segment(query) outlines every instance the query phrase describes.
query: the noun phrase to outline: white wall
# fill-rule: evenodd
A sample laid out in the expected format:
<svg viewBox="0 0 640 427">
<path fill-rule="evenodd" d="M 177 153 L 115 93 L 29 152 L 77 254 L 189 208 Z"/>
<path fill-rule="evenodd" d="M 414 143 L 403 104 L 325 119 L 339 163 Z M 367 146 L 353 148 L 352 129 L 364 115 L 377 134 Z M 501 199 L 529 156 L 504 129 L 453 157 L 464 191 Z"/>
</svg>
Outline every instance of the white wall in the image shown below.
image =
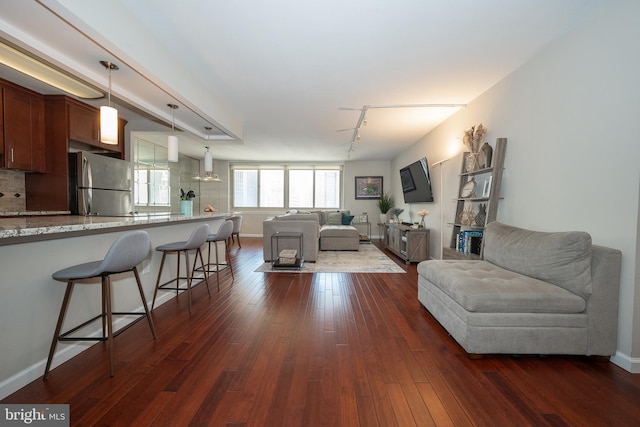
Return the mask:
<svg viewBox="0 0 640 427">
<path fill-rule="evenodd" d="M 613 361 L 626 369 L 640 373 L 640 282 L 637 271 L 639 225 L 638 221 L 640 160 L 640 86 L 638 78 L 640 55 L 637 43 L 640 38 L 640 2 L 633 0 L 614 0 L 564 37 L 546 48 L 526 64 L 489 90 L 394 160 L 390 169 L 394 171 L 426 154 L 430 164 L 448 157 L 448 149 L 458 144 L 463 131 L 481 122 L 489 128 L 487 139 L 493 146 L 497 137 L 508 137 L 502 193 L 498 216 L 499 221 L 526 228 L 549 231 L 564 230 L 584 230 L 592 235 L 594 243 L 620 249 L 623 253 L 619 316 L 618 353 Z M 427 221 L 428 228 L 438 228 L 440 203 L 444 199 L 445 222 L 453 220 L 457 178 L 460 168 L 460 155 L 444 165 L 445 194 L 439 194 L 439 168 L 431 168 L 436 202 Z M 439 232 L 432 233 L 431 249 L 439 248 Z M 392 174 L 395 197 L 401 194 L 397 177 Z M 445 245 L 452 229 L 445 225 Z"/>
</svg>

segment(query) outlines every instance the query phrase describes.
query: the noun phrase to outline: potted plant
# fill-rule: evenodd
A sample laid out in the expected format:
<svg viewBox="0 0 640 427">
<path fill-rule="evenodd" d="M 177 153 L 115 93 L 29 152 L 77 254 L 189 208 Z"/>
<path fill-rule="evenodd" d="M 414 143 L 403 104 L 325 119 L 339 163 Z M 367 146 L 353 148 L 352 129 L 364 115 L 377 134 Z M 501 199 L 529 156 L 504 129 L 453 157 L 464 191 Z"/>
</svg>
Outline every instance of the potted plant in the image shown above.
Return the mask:
<svg viewBox="0 0 640 427">
<path fill-rule="evenodd" d="M 380 210 L 380 223 L 386 223 L 387 219 L 387 213 L 393 206 L 394 201 L 392 197 L 387 193 L 383 193 L 378 201 L 378 206 Z"/>
<path fill-rule="evenodd" d="M 186 194 L 181 188 L 180 190 L 180 215 L 192 216 L 193 210 L 193 200 L 196 196 L 193 190 L 189 190 Z"/>
</svg>

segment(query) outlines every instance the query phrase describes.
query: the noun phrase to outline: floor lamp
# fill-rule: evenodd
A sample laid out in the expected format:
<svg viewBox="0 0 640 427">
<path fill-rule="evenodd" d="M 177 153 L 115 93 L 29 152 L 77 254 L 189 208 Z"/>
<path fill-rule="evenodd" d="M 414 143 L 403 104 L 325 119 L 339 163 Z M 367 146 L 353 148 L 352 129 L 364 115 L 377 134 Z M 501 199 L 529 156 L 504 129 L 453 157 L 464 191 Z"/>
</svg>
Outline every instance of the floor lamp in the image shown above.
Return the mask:
<svg viewBox="0 0 640 427">
<path fill-rule="evenodd" d="M 444 232 L 443 215 L 443 164 L 452 158 L 447 158 L 440 161 L 433 163 L 431 167 L 439 166 L 440 172 L 440 196 L 439 194 L 440 200 L 440 246 L 441 254 L 440 259 L 443 259 L 444 246 L 443 239 Z"/>
</svg>

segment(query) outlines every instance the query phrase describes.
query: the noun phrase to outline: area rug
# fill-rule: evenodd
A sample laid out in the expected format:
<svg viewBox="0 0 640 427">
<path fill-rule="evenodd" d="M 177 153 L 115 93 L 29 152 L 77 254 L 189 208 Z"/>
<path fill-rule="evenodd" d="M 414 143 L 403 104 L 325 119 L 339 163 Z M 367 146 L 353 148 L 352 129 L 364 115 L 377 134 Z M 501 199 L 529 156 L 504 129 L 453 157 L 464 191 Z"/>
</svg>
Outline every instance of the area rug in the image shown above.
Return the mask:
<svg viewBox="0 0 640 427">
<path fill-rule="evenodd" d="M 264 263 L 255 272 L 281 272 L 304 273 L 405 273 L 405 271 L 373 244 L 361 244 L 358 251 L 320 251 L 316 262 L 304 262 L 301 270 L 272 270 L 270 262 Z"/>
</svg>

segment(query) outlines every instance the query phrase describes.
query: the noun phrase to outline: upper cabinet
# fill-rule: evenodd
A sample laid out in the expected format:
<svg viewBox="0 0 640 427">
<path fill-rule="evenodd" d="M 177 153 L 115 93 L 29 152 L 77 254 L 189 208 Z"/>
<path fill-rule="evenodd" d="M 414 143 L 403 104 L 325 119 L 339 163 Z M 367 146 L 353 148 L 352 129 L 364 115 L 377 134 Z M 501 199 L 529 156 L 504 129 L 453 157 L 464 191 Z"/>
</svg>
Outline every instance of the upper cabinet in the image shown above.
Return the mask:
<svg viewBox="0 0 640 427">
<path fill-rule="evenodd" d="M 100 113 L 99 109 L 77 102 L 71 99 L 66 99 L 67 106 L 69 127 L 68 126 L 69 140 L 86 144 L 106 150 L 122 153 L 123 149 L 124 132 L 123 132 L 125 121 L 119 119 L 119 132 L 118 145 L 107 144 L 100 142 Z"/>
<path fill-rule="evenodd" d="M 62 95 L 45 95 L 46 157 L 46 174 L 26 174 L 25 179 L 27 202 L 27 210 L 69 210 L 69 187 L 68 152 L 72 150 L 99 151 L 103 153 L 108 153 L 113 157 L 124 159 L 124 128 L 127 122 L 123 119 L 119 119 L 119 142 L 117 146 L 99 143 L 99 109 L 89 106 L 69 97 Z"/>
<path fill-rule="evenodd" d="M 24 89 L 4 81 L 0 81 L 0 86 L 2 93 L 0 100 L 0 109 L 1 113 L 0 124 L 0 167 L 31 172 L 45 172 L 46 168 L 44 123 L 45 117 L 44 99 L 42 95 Z"/>
</svg>

